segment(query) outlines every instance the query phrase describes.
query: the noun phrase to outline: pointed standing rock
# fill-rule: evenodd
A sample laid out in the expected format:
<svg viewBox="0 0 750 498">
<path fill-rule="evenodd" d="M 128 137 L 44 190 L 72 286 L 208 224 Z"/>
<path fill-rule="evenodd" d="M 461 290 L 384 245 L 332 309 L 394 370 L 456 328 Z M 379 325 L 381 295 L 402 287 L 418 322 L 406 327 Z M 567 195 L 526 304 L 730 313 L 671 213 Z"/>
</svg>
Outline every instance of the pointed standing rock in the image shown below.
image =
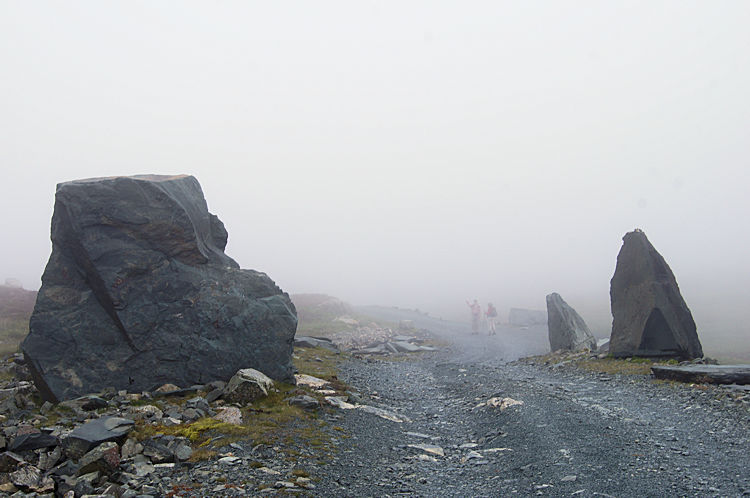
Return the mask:
<svg viewBox="0 0 750 498">
<path fill-rule="evenodd" d="M 562 350 L 577 351 L 585 349 L 595 350 L 597 346 L 597 341 L 580 315 L 562 299 L 560 295 L 556 293 L 546 295 L 548 323 L 548 331 L 551 351 Z"/>
<path fill-rule="evenodd" d="M 611 281 L 610 295 L 613 323 L 610 341 L 610 353 L 616 357 L 637 356 L 674 357 L 683 359 L 700 358 L 703 354 L 692 315 L 681 295 L 675 277 L 664 259 L 649 242 L 644 232 L 637 229 L 623 236 L 624 243 L 617 258 L 616 270 Z"/>
</svg>

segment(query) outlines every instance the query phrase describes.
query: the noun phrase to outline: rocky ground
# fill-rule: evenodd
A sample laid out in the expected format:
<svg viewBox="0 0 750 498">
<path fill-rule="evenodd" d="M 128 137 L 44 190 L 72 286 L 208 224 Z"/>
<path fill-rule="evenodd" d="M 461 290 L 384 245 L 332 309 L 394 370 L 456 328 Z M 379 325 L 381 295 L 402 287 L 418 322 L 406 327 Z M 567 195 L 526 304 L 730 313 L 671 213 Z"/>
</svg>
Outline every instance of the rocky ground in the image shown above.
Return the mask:
<svg viewBox="0 0 750 498">
<path fill-rule="evenodd" d="M 306 377 L 295 387 L 278 385 L 264 402 L 234 403 L 224 393 L 224 385 L 195 386 L 186 390 L 132 394 L 111 391 L 61 406 L 38 405 L 18 357 L 11 358 L 5 368 L 1 445 L 7 450 L 0 457 L 0 495 L 7 496 L 233 496 L 290 494 L 312 496 L 750 496 L 750 393 L 742 388 L 683 384 L 654 380 L 634 363 L 619 362 L 597 371 L 584 368 L 587 355 L 550 356 L 514 362 L 520 355 L 544 352 L 544 330 L 501 327 L 497 336 L 471 335 L 460 325 L 388 310 L 388 321 L 409 318 L 416 329 L 431 328 L 433 352 L 338 355 L 324 348 L 298 349 L 296 361 L 301 372 L 328 380 L 322 386 Z M 124 436 L 83 448 L 68 441 L 85 423 L 110 417 L 131 420 L 120 424 Z M 245 425 L 233 425 L 231 415 L 243 416 Z M 388 341 L 382 330 L 376 341 Z"/>
<path fill-rule="evenodd" d="M 727 388 L 656 383 L 646 376 L 604 374 L 584 371 L 572 366 L 553 367 L 524 363 L 488 365 L 468 364 L 451 359 L 460 355 L 449 350 L 425 355 L 418 361 L 399 362 L 370 360 L 364 368 L 355 361 L 345 365 L 345 378 L 374 401 L 410 420 L 398 424 L 363 413 L 344 413 L 339 423 L 352 436 L 339 451 L 333 464 L 324 467 L 318 491 L 329 496 L 376 496 L 405 494 L 423 496 L 666 496 L 738 496 L 750 493 L 750 477 L 746 471 L 750 458 L 748 393 Z M 492 339 L 481 337 L 477 343 Z"/>
</svg>

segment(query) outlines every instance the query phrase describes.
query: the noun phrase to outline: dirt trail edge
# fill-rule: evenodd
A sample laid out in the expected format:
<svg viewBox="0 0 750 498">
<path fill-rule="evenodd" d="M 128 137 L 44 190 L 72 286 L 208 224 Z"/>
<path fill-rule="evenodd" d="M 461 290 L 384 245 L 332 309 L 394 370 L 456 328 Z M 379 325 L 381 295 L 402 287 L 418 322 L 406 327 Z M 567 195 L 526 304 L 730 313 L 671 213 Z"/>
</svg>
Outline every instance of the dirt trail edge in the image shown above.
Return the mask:
<svg viewBox="0 0 750 498">
<path fill-rule="evenodd" d="M 452 345 L 434 353 L 424 353 L 402 361 L 354 358 L 342 365 L 341 377 L 361 393 L 363 403 L 390 410 L 406 421 L 396 422 L 359 410 L 337 410 L 333 423 L 350 436 L 341 440 L 334 461 L 315 470 L 317 496 L 616 496 L 750 496 L 750 452 L 748 403 L 736 401 L 725 388 L 655 382 L 646 376 L 596 374 L 574 368 L 556 368 L 520 363 L 506 363 L 497 351 L 502 338 L 462 335 Z"/>
</svg>

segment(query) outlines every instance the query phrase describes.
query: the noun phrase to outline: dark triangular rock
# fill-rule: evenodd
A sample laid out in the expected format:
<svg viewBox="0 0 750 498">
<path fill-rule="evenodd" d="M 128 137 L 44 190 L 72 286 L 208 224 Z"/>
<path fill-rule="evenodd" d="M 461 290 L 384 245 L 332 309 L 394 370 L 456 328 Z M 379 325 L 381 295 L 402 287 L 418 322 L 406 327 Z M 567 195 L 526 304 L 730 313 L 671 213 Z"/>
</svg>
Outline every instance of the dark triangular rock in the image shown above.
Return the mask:
<svg viewBox="0 0 750 498">
<path fill-rule="evenodd" d="M 611 282 L 610 292 L 613 323 L 610 341 L 610 353 L 616 357 L 641 356 L 675 357 L 685 359 L 702 357 L 703 353 L 692 315 L 681 295 L 675 277 L 664 259 L 649 242 L 644 232 L 636 230 L 623 236 L 624 242 L 617 259 L 616 269 Z"/>
<path fill-rule="evenodd" d="M 548 331 L 551 351 L 564 350 L 576 351 L 585 349 L 596 350 L 597 341 L 580 315 L 562 299 L 560 295 L 556 293 L 546 295 L 548 323 Z"/>
</svg>

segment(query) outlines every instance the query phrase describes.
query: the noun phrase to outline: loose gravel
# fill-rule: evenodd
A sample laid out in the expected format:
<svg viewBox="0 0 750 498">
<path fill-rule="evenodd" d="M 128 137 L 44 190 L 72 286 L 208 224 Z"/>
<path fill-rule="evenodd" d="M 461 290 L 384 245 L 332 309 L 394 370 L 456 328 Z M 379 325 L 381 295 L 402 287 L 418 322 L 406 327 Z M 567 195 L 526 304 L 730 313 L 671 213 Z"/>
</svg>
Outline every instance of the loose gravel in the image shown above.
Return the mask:
<svg viewBox="0 0 750 498">
<path fill-rule="evenodd" d="M 342 366 L 342 378 L 360 392 L 361 401 L 402 415 L 410 420 L 399 424 L 359 410 L 338 410 L 333 421 L 348 437 L 342 437 L 332 462 L 315 468 L 316 496 L 619 496 L 750 496 L 750 476 L 747 471 L 750 456 L 748 393 L 727 388 L 658 382 L 645 375 L 611 375 L 588 372 L 572 366 L 557 368 L 518 362 L 506 363 L 498 353 L 495 337 L 469 336 L 438 352 L 395 359 L 353 359 Z M 503 409 L 497 406 L 504 397 L 523 402 Z"/>
</svg>

